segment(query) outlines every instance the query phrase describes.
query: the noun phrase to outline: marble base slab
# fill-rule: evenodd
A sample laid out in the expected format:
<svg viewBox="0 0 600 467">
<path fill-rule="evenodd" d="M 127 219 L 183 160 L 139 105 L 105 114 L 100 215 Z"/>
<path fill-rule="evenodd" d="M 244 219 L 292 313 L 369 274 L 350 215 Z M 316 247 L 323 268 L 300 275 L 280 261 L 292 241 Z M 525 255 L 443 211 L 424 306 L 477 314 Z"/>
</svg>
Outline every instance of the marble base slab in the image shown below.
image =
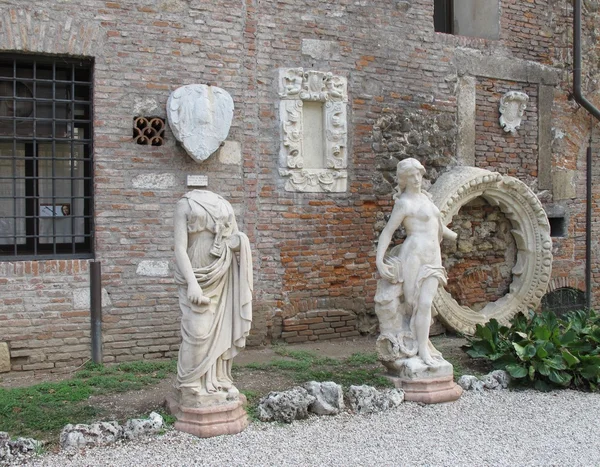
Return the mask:
<svg viewBox="0 0 600 467">
<path fill-rule="evenodd" d="M 409 380 L 391 376 L 386 376 L 396 387 L 403 390 L 405 394 L 404 400 L 409 401 L 420 402 L 428 404 L 456 401 L 462 395 L 463 389 L 455 383 L 452 375 L 448 375 L 437 378 L 411 379 Z"/>
<path fill-rule="evenodd" d="M 218 404 L 214 404 L 196 408 L 181 407 L 173 396 L 168 396 L 166 400 L 166 405 L 169 412 L 177 418 L 174 426 L 176 430 L 188 433 L 203 438 L 211 437 L 228 434 L 234 434 L 242 432 L 248 425 L 248 420 L 246 412 L 243 407 L 246 401 L 246 397 L 240 394 L 239 399 Z"/>
</svg>

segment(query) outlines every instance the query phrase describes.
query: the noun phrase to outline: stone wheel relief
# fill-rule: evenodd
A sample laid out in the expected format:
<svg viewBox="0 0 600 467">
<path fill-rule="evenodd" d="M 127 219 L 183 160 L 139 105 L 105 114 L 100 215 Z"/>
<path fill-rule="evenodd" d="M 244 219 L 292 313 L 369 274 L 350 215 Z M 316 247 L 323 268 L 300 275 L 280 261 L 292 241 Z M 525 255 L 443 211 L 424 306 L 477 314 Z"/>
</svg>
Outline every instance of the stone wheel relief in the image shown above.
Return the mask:
<svg viewBox="0 0 600 467">
<path fill-rule="evenodd" d="M 429 190 L 442 215 L 442 220 L 446 226 L 465 204 L 478 197 L 484 197 L 491 205 L 498 206 L 511 222 L 512 226 L 511 231 L 517 246 L 517 256 L 516 263 L 512 270 L 513 279 L 507 294 L 494 302 L 490 302 L 479 312 L 458 304 L 446 290 L 440 287 L 433 304 L 440 320 L 444 325 L 454 330 L 470 335 L 474 333 L 477 323 L 482 324 L 493 318 L 506 325 L 512 317 L 518 313 L 537 308 L 547 289 L 550 280 L 552 261 L 552 247 L 549 223 L 545 212 L 537 196 L 522 182 L 515 178 L 473 167 L 457 167 L 439 177 L 435 184 Z"/>
</svg>

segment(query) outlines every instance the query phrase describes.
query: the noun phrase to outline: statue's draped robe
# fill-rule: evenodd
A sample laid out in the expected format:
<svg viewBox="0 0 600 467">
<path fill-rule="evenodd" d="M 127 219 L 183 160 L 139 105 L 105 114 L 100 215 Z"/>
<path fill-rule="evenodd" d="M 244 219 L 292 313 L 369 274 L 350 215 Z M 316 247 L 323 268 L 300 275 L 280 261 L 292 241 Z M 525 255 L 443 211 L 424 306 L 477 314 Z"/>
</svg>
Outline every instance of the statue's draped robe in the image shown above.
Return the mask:
<svg viewBox="0 0 600 467">
<path fill-rule="evenodd" d="M 187 218 L 188 240 L 188 255 L 196 278 L 204 296 L 210 298 L 210 305 L 192 305 L 187 298 L 187 283 L 176 264 L 175 280 L 179 287 L 179 301 L 182 314 L 181 321 L 182 344 L 179 351 L 177 388 L 192 388 L 201 393 L 211 393 L 231 387 L 231 360 L 243 348 L 251 326 L 252 311 L 251 304 L 253 283 L 250 244 L 246 235 L 238 231 L 232 207 L 224 198 L 211 192 L 200 190 L 195 190 L 184 195 L 190 205 L 190 213 Z M 219 256 L 214 256 L 210 242 L 202 241 L 202 236 L 197 234 L 207 230 L 215 235 L 217 223 L 230 225 L 223 233 L 223 249 Z M 239 262 L 226 240 L 235 234 L 239 237 Z"/>
</svg>

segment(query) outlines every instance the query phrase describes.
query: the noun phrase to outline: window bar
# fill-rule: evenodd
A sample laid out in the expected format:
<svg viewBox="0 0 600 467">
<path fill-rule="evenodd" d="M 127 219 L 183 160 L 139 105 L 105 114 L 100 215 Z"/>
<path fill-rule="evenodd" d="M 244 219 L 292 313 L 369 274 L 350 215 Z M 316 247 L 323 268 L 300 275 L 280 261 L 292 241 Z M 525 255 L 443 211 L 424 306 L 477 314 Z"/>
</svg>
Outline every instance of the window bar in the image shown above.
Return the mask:
<svg viewBox="0 0 600 467">
<path fill-rule="evenodd" d="M 84 238 L 84 241 L 88 246 L 89 251 L 93 252 L 95 257 L 95 221 L 93 196 L 95 191 L 93 187 L 94 179 L 94 165 L 92 161 L 93 157 L 93 147 L 91 139 L 93 138 L 93 129 L 94 109 L 91 103 L 93 100 L 93 80 L 95 71 L 93 69 L 87 74 L 88 88 L 87 120 L 90 122 L 87 125 L 87 131 L 82 134 L 88 140 L 84 143 L 82 156 L 87 160 L 83 165 L 84 172 L 84 176 L 89 176 L 89 182 L 84 184 L 84 188 L 83 192 L 84 198 L 83 204 L 84 210 L 84 215 L 88 216 L 84 221 L 84 234 L 89 233 L 89 236 Z"/>
<path fill-rule="evenodd" d="M 31 181 L 33 197 L 31 204 L 33 208 L 32 213 L 34 255 L 38 256 L 39 227 L 38 223 L 39 221 L 39 193 L 38 180 L 39 176 L 38 171 L 38 159 L 37 144 L 31 144 L 32 156 L 32 179 Z"/>
<path fill-rule="evenodd" d="M 18 241 L 17 200 L 17 155 L 16 138 L 13 137 L 12 153 L 13 173 L 13 233 L 14 235 L 13 254 L 16 258 L 18 251 Z M 16 102 L 14 98 L 16 95 L 16 60 L 13 60 L 13 80 L 12 84 L 13 90 L 13 109 L 15 109 Z M 13 110 L 12 122 L 13 130 L 13 136 L 16 136 L 16 126 L 15 111 Z"/>
<path fill-rule="evenodd" d="M 70 221 L 71 227 L 70 231 L 71 249 L 72 254 L 75 254 L 76 241 L 75 232 L 76 234 L 75 225 L 75 205 L 74 201 L 75 185 L 75 176 L 74 165 L 75 167 L 74 141 L 75 133 L 74 135 L 75 101 L 75 65 L 71 64 L 71 102 L 69 106 L 70 121 L 70 129 L 69 133 L 70 141 L 70 173 L 71 177 L 70 198 Z"/>
<path fill-rule="evenodd" d="M 57 135 L 56 130 L 56 62 L 53 62 L 52 69 L 52 125 L 52 141 L 51 145 L 52 149 L 51 164 L 52 181 L 51 182 L 52 204 L 52 216 L 51 220 L 52 230 L 52 251 L 55 256 L 57 252 L 56 223 L 57 220 L 56 215 L 56 188 L 55 157 L 56 143 L 55 143 Z"/>
<path fill-rule="evenodd" d="M 32 140 L 33 154 L 31 155 L 37 156 L 37 104 L 36 98 L 37 78 L 37 61 L 33 61 L 33 129 Z M 38 229 L 39 217 L 39 201 L 36 197 L 36 200 L 33 204 L 34 208 L 33 215 L 35 216 L 33 222 L 35 229 Z M 38 166 L 37 157 L 33 160 L 34 172 L 34 180 L 31 182 L 35 188 L 35 193 L 37 196 L 38 182 L 37 180 L 38 176 L 37 172 L 38 170 Z M 37 249 L 39 241 L 37 237 L 37 231 L 33 240 L 34 248 Z M 27 228 L 26 233 L 27 235 Z"/>
</svg>

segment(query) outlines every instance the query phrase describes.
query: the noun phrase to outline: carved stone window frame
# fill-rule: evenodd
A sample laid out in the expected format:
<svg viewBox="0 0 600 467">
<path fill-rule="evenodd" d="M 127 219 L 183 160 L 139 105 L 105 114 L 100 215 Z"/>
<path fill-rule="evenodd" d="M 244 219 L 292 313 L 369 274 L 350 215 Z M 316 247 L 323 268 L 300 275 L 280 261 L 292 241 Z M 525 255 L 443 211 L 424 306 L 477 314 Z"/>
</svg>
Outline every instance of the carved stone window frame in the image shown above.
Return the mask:
<svg viewBox="0 0 600 467">
<path fill-rule="evenodd" d="M 347 192 L 347 107 L 348 99 L 346 78 L 327 72 L 294 68 L 279 69 L 278 89 L 280 100 L 280 124 L 281 132 L 279 173 L 285 180 L 285 190 L 295 192 Z M 323 102 L 323 145 L 324 151 L 321 167 L 305 167 L 304 152 L 304 119 L 303 108 L 305 102 Z"/>
</svg>

